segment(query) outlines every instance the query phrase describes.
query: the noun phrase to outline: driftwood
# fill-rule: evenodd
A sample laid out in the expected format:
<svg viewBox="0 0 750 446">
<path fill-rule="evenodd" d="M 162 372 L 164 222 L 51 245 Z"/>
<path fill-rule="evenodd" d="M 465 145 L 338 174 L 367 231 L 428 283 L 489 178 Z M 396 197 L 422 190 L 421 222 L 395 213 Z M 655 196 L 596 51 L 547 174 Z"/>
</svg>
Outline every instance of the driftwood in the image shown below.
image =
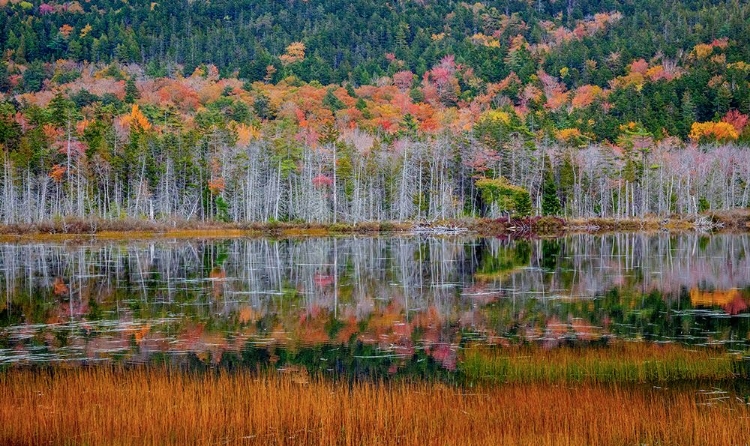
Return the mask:
<svg viewBox="0 0 750 446">
<path fill-rule="evenodd" d="M 464 227 L 441 225 L 434 225 L 426 223 L 417 223 L 412 227 L 412 232 L 419 234 L 440 235 L 448 235 L 464 233 L 468 231 L 468 229 Z"/>
<path fill-rule="evenodd" d="M 713 230 L 723 228 L 724 224 L 721 222 L 717 222 L 710 218 L 706 216 L 702 216 L 698 218 L 692 223 L 694 227 L 697 231 L 704 232 L 709 232 Z"/>
</svg>

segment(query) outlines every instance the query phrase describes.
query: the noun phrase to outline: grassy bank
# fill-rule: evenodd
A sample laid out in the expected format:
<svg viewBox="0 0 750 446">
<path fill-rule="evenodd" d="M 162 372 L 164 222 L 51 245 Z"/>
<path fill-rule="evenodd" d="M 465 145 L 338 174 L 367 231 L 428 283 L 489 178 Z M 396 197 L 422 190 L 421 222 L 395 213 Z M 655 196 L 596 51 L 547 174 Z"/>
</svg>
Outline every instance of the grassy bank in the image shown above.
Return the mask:
<svg viewBox="0 0 750 446">
<path fill-rule="evenodd" d="M 29 240 L 62 240 L 74 238 L 95 238 L 104 240 L 133 239 L 143 239 L 159 237 L 186 238 L 222 238 L 267 236 L 272 237 L 322 236 L 345 234 L 367 234 L 401 232 L 411 231 L 413 223 L 375 222 L 366 222 L 358 224 L 330 224 L 316 223 L 270 222 L 229 223 L 213 222 L 183 221 L 166 222 L 143 220 L 60 220 L 58 221 L 26 225 L 0 225 L 0 240 L 6 241 Z"/>
<path fill-rule="evenodd" d="M 254 376 L 247 374 L 172 374 L 162 369 L 115 370 L 86 368 L 51 372 L 10 371 L 0 376 L 0 386 L 4 396 L 0 402 L 0 444 L 85 444 L 89 445 L 170 444 L 426 445 L 431 444 L 474 445 L 532 444 L 536 445 L 691 444 L 744 444 L 750 436 L 750 410 L 743 400 L 727 396 L 666 389 L 592 385 L 554 386 L 542 384 L 518 384 L 495 387 L 457 388 L 433 383 L 349 384 L 320 381 L 302 381 L 283 376 Z"/>
<path fill-rule="evenodd" d="M 493 236 L 503 235 L 511 237 L 538 236 L 560 236 L 567 233 L 586 232 L 599 233 L 628 231 L 691 231 L 697 229 L 719 231 L 750 231 L 750 210 L 735 210 L 723 212 L 708 213 L 697 216 L 674 216 L 670 218 L 659 218 L 655 217 L 624 219 L 612 219 L 596 218 L 567 220 L 559 217 L 502 218 L 498 219 L 476 218 L 426 223 L 404 222 L 370 222 L 329 224 L 323 223 L 288 222 L 254 222 L 232 223 L 189 221 L 110 220 L 64 219 L 33 224 L 0 225 L 0 240 L 11 241 L 26 239 L 41 240 L 68 239 L 78 237 L 94 237 L 104 239 L 123 239 L 159 237 L 192 238 L 263 236 L 281 237 L 392 233 L 419 231 L 425 233 L 443 234 L 445 229 L 458 228 L 482 235 Z"/>
<path fill-rule="evenodd" d="M 746 362 L 741 355 L 730 354 L 722 349 L 714 350 L 703 348 L 692 349 L 681 345 L 627 342 L 618 342 L 604 347 L 557 348 L 547 350 L 540 347 L 523 347 L 501 348 L 482 346 L 473 346 L 465 350 L 461 367 L 467 382 L 490 384 L 513 383 L 552 383 L 559 384 L 582 383 L 596 384 L 605 383 L 640 383 L 661 384 L 684 381 L 718 381 L 731 380 L 747 374 Z"/>
</svg>

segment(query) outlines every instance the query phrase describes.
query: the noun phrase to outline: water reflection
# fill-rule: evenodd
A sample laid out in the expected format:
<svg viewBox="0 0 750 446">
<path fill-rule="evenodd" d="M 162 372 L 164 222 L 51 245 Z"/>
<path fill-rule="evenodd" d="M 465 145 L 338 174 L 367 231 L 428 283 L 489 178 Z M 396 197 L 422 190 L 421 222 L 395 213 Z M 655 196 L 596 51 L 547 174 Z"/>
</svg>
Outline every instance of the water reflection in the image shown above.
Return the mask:
<svg viewBox="0 0 750 446">
<path fill-rule="evenodd" d="M 616 337 L 701 344 L 722 344 L 731 349 L 745 349 L 749 342 L 750 265 L 747 235 L 716 236 L 619 234 L 604 236 L 578 235 L 552 240 L 512 241 L 483 238 L 435 238 L 413 237 L 371 238 L 318 238 L 291 240 L 157 241 L 103 244 L 0 244 L 0 291 L 5 298 L 0 307 L 0 364 L 20 363 L 165 360 L 174 361 L 265 363 L 280 367 L 296 362 L 313 362 L 318 370 L 382 368 L 387 374 L 410 368 L 455 370 L 459 346 L 469 341 L 501 344 L 532 342 L 552 347 L 564 343 L 598 343 Z"/>
</svg>

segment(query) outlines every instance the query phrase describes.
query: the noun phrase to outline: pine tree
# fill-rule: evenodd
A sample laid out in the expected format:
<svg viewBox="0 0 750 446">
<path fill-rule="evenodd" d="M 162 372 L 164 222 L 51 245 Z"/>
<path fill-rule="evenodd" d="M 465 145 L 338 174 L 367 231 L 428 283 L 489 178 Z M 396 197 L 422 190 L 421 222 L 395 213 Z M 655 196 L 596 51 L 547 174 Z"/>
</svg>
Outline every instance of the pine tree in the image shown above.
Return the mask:
<svg viewBox="0 0 750 446">
<path fill-rule="evenodd" d="M 689 125 L 696 121 L 697 117 L 697 107 L 689 91 L 685 91 L 682 97 L 682 116 L 684 121 Z"/>
<path fill-rule="evenodd" d="M 722 84 L 717 90 L 715 99 L 714 103 L 715 109 L 715 116 L 719 118 L 725 115 L 729 111 L 732 100 L 732 93 L 727 84 Z"/>
<path fill-rule="evenodd" d="M 253 109 L 256 115 L 261 119 L 275 119 L 275 114 L 271 107 L 270 100 L 268 96 L 264 92 L 260 91 L 256 97 L 253 103 Z"/>
<path fill-rule="evenodd" d="M 125 103 L 131 104 L 135 102 L 140 96 L 134 80 L 132 77 L 127 80 L 125 87 Z"/>
<path fill-rule="evenodd" d="M 549 172 L 545 174 L 545 178 L 543 186 L 542 205 L 542 214 L 546 216 L 549 215 L 559 215 L 561 210 L 561 204 L 557 192 L 557 188 L 552 175 Z"/>
<path fill-rule="evenodd" d="M 339 110 L 345 108 L 346 106 L 340 99 L 335 96 L 332 89 L 328 89 L 325 95 L 322 100 L 322 106 L 328 109 L 334 113 Z"/>
<path fill-rule="evenodd" d="M 358 97 L 351 83 L 347 83 L 345 87 L 348 95 L 353 98 L 357 98 Z"/>
<path fill-rule="evenodd" d="M 529 192 L 525 190 L 519 190 L 514 194 L 515 211 L 516 215 L 523 217 L 530 216 L 532 211 L 532 203 Z"/>
<path fill-rule="evenodd" d="M 8 66 L 4 61 L 0 61 L 0 92 L 9 92 L 11 88 L 8 72 Z"/>
</svg>

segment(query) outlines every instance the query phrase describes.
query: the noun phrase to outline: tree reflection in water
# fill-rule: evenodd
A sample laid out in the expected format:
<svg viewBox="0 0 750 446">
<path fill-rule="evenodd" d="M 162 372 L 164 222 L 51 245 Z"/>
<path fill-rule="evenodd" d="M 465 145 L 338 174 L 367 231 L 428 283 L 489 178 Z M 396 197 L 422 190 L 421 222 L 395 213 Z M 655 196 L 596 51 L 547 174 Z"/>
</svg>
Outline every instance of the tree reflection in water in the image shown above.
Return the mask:
<svg viewBox="0 0 750 446">
<path fill-rule="evenodd" d="M 361 238 L 248 239 L 79 244 L 0 244 L 0 291 L 5 298 L 0 305 L 0 364 L 23 363 L 162 360 L 276 366 L 301 363 L 315 370 L 394 373 L 411 368 L 413 373 L 428 374 L 457 368 L 457 351 L 466 341 L 497 344 L 532 343 L 546 345 L 602 343 L 614 338 L 720 344 L 737 349 L 747 348 L 750 271 L 747 235 L 651 235 L 630 233 L 601 236 L 575 235 L 557 239 L 515 241 L 476 237 L 436 238 L 410 236 Z"/>
</svg>

